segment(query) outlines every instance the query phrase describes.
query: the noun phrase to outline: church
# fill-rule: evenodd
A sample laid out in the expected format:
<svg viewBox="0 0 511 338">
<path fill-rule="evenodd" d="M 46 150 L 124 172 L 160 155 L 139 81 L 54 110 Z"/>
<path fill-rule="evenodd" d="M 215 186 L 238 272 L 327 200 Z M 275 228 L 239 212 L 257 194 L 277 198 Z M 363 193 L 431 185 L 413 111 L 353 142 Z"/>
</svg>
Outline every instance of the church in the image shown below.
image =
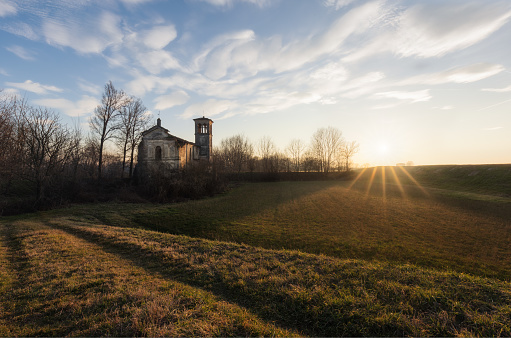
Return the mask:
<svg viewBox="0 0 511 338">
<path fill-rule="evenodd" d="M 212 143 L 212 120 L 203 116 L 204 117 L 194 119 L 195 125 L 195 142 L 191 142 L 170 134 L 168 129 L 162 127 L 160 118 L 157 119 L 157 124 L 146 131 L 142 132 L 142 138 L 138 148 L 138 159 L 137 168 L 138 174 L 145 178 L 153 170 L 162 170 L 169 172 L 180 170 L 193 163 L 201 161 L 211 161 Z"/>
</svg>

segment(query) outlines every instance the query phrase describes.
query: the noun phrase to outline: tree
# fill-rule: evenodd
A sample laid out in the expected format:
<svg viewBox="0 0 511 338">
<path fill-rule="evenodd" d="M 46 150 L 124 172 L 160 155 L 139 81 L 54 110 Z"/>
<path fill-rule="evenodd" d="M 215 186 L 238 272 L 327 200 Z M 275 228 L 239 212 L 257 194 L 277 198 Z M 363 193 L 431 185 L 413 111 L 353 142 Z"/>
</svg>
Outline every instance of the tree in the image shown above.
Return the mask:
<svg viewBox="0 0 511 338">
<path fill-rule="evenodd" d="M 4 186 L 5 190 L 8 190 L 12 182 L 16 178 L 21 178 L 26 168 L 26 145 L 27 125 L 25 117 L 30 107 L 25 99 L 21 99 L 16 96 L 5 96 L 0 99 L 0 144 L 2 147 L 0 154 L 0 184 Z"/>
<path fill-rule="evenodd" d="M 245 166 L 246 168 L 250 161 L 253 156 L 253 146 L 245 136 L 239 134 L 226 139 L 222 139 L 218 153 L 219 153 L 225 168 L 229 171 L 240 173 Z"/>
<path fill-rule="evenodd" d="M 103 161 L 103 151 L 105 142 L 110 139 L 115 131 L 119 128 L 118 119 L 121 110 L 131 99 L 121 90 L 116 90 L 111 81 L 109 81 L 105 86 L 105 90 L 102 97 L 102 103 L 96 107 L 93 114 L 90 119 L 89 123 L 91 131 L 98 137 L 99 141 L 98 175 L 98 181 L 101 180 L 101 173 Z"/>
<path fill-rule="evenodd" d="M 342 133 L 339 129 L 332 127 L 326 128 L 320 128 L 313 134 L 310 147 L 311 152 L 315 158 L 319 161 L 320 165 L 320 170 L 326 173 L 330 171 L 334 161 L 337 153 L 341 148 L 344 142 L 342 135 Z"/>
<path fill-rule="evenodd" d="M 263 172 L 274 172 L 278 171 L 278 161 L 279 157 L 277 155 L 277 150 L 275 145 L 271 138 L 267 136 L 263 136 L 259 141 L 258 146 L 258 150 L 260 158 L 262 165 Z"/>
<path fill-rule="evenodd" d="M 148 126 L 150 121 L 149 116 L 145 114 L 146 112 L 146 108 L 138 98 L 133 103 L 132 109 L 134 117 L 132 123 L 131 133 L 129 138 L 130 142 L 130 148 L 131 152 L 130 157 L 129 178 L 132 178 L 133 171 L 134 155 L 135 149 L 137 145 L 140 141 L 142 137 L 142 133 Z"/>
<path fill-rule="evenodd" d="M 352 158 L 359 150 L 359 145 L 356 141 L 353 141 L 349 142 L 345 142 L 343 146 L 342 145 L 342 150 L 341 152 L 345 171 L 350 171 L 351 169 L 351 162 Z"/>
<path fill-rule="evenodd" d="M 306 145 L 299 139 L 293 139 L 290 143 L 286 149 L 292 162 L 295 171 L 300 171 L 300 166 L 302 159 L 303 154 L 306 148 Z"/>
<path fill-rule="evenodd" d="M 140 140 L 142 131 L 147 127 L 148 119 L 145 113 L 147 109 L 139 98 L 131 97 L 129 101 L 121 108 L 119 116 L 120 120 L 118 132 L 116 137 L 122 152 L 122 165 L 121 178 L 123 178 L 126 164 L 127 151 L 130 151 L 129 179 L 132 177 L 133 162 L 134 158 L 134 153 L 136 146 Z"/>
<path fill-rule="evenodd" d="M 50 186 L 61 177 L 70 154 L 73 152 L 70 133 L 66 127 L 60 124 L 59 115 L 45 108 L 32 108 L 23 117 L 25 120 L 27 128 L 26 141 L 27 171 L 27 178 L 35 184 L 36 203 L 40 201 L 44 196 L 44 189 Z"/>
</svg>

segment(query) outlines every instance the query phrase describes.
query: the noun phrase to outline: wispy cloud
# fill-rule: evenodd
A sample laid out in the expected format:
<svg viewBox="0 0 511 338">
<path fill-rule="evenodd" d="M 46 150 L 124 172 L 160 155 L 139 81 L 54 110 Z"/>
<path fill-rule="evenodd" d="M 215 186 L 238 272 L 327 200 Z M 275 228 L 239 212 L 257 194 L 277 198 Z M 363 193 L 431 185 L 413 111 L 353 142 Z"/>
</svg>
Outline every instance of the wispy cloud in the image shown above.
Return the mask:
<svg viewBox="0 0 511 338">
<path fill-rule="evenodd" d="M 270 0 L 197 0 L 200 1 L 205 2 L 215 6 L 227 7 L 231 7 L 232 6 L 236 3 L 242 3 L 240 2 L 250 3 L 256 5 L 260 7 L 264 7 L 271 4 L 273 2 Z"/>
<path fill-rule="evenodd" d="M 39 105 L 56 109 L 60 111 L 69 116 L 85 116 L 91 114 L 96 106 L 100 103 L 98 99 L 90 96 L 84 95 L 79 101 L 73 102 L 67 99 L 45 99 L 35 100 L 34 102 Z"/>
<path fill-rule="evenodd" d="M 184 112 L 181 116 L 183 118 L 190 118 L 199 115 L 207 114 L 209 117 L 213 117 L 237 108 L 237 105 L 234 101 L 210 99 L 203 102 L 193 104 L 187 107 Z"/>
<path fill-rule="evenodd" d="M 19 57 L 25 60 L 33 61 L 35 58 L 33 55 L 33 53 L 27 50 L 23 47 L 17 45 L 13 45 L 15 46 L 6 47 L 6 49 Z"/>
<path fill-rule="evenodd" d="M 356 2 L 358 0 L 324 0 L 324 5 L 328 7 L 333 7 L 337 10 L 338 10 L 351 4 Z"/>
<path fill-rule="evenodd" d="M 4 17 L 12 15 L 14 15 L 17 13 L 17 9 L 15 3 L 12 2 L 7 0 L 1 0 L 0 3 L 0 17 Z"/>
<path fill-rule="evenodd" d="M 44 20 L 42 27 L 42 31 L 47 43 L 57 46 L 72 48 L 80 53 L 101 53 L 109 46 L 123 42 L 123 34 L 120 28 L 121 17 L 106 11 L 101 13 L 98 17 L 93 17 L 88 21 L 75 22 L 71 21 L 52 19 L 48 18 Z"/>
<path fill-rule="evenodd" d="M 497 93 L 511 92 L 511 85 L 503 88 L 483 88 L 482 91 L 491 92 L 499 92 Z"/>
<path fill-rule="evenodd" d="M 382 92 L 374 94 L 374 98 L 388 98 L 400 100 L 408 101 L 412 103 L 418 102 L 429 101 L 432 97 L 429 92 L 429 90 L 422 90 L 418 91 L 396 91 Z"/>
<path fill-rule="evenodd" d="M 459 51 L 482 41 L 505 25 L 511 17 L 511 10 L 509 3 L 503 2 L 447 2 L 443 3 L 437 2 L 428 2 L 393 14 L 386 17 L 386 25 L 382 25 L 378 34 L 364 47 L 354 51 L 344 58 L 345 61 L 355 61 L 373 55 L 385 52 L 390 52 L 401 57 L 415 57 L 424 58 L 439 57 L 455 51 Z"/>
<path fill-rule="evenodd" d="M 11 23 L 5 24 L 0 24 L 0 29 L 1 29 L 12 34 L 24 37 L 30 40 L 35 40 L 39 39 L 39 36 L 33 28 L 29 24 L 22 22 L 15 22 Z"/>
<path fill-rule="evenodd" d="M 44 85 L 30 80 L 26 80 L 26 81 L 22 83 L 6 82 L 6 86 L 8 86 L 27 91 L 32 92 L 38 94 L 46 94 L 49 92 L 60 92 L 64 91 L 60 88 L 54 86 L 48 85 Z"/>
<path fill-rule="evenodd" d="M 6 76 L 10 76 L 9 75 L 5 70 L 6 69 L 0 68 L 0 75 Z"/>
<path fill-rule="evenodd" d="M 189 100 L 189 96 L 186 92 L 181 90 L 182 91 L 177 91 L 167 95 L 163 95 L 156 98 L 155 101 L 156 102 L 155 109 L 160 110 L 168 109 L 169 108 L 180 105 L 184 104 Z"/>
<path fill-rule="evenodd" d="M 91 94 L 94 95 L 100 95 L 102 91 L 102 88 L 99 86 L 95 84 L 89 82 L 83 79 L 79 79 L 78 81 L 78 85 L 81 90 Z"/>
<path fill-rule="evenodd" d="M 505 70 L 505 68 L 501 65 L 495 64 L 479 63 L 473 65 L 458 67 L 441 72 L 416 76 L 405 80 L 399 83 L 400 85 L 419 84 L 429 84 L 434 85 L 446 83 L 469 83 L 478 81 L 495 75 Z"/>
</svg>

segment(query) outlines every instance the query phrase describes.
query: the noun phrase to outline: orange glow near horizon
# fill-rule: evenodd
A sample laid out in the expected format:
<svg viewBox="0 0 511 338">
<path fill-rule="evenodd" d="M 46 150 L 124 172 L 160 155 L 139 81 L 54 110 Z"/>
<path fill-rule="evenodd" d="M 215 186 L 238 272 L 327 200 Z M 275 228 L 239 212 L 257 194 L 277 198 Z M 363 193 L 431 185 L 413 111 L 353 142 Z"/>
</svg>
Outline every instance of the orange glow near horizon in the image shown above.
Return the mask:
<svg viewBox="0 0 511 338">
<path fill-rule="evenodd" d="M 409 173 L 408 172 L 403 166 L 398 166 L 412 181 L 417 187 L 421 189 L 421 190 L 425 195 L 429 196 L 429 194 L 415 178 Z"/>
<path fill-rule="evenodd" d="M 400 191 L 403 198 L 405 198 L 407 197 L 404 189 L 403 186 L 398 177 L 393 166 L 390 166 L 389 168 Z"/>
<path fill-rule="evenodd" d="M 382 195 L 385 200 L 386 198 L 386 187 L 385 166 L 383 166 L 381 167 L 382 173 L 381 171 L 382 183 Z"/>
<path fill-rule="evenodd" d="M 377 171 L 377 167 L 374 167 L 371 176 L 366 192 L 366 197 L 368 197 L 374 180 Z"/>
<path fill-rule="evenodd" d="M 365 192 L 366 198 L 370 195 L 375 179 L 382 177 L 381 178 L 382 199 L 387 200 L 387 195 L 388 185 L 397 187 L 402 198 L 407 199 L 408 197 L 405 189 L 405 185 L 401 181 L 398 174 L 393 166 L 375 166 L 370 173 L 366 172 L 368 168 L 364 168 L 350 184 L 347 189 L 350 190 L 358 181 L 363 182 L 367 181 Z M 412 181 L 413 185 L 408 186 L 417 186 L 426 196 L 430 196 L 426 189 L 403 167 L 399 166 L 400 170 Z M 364 174 L 370 175 L 368 180 L 365 178 L 361 180 Z M 390 170 L 391 175 L 386 173 L 387 169 Z M 376 173 L 381 167 L 381 174 Z"/>
<path fill-rule="evenodd" d="M 348 189 L 349 191 L 353 186 L 360 178 L 365 172 L 367 169 L 368 168 L 363 168 L 362 170 L 353 181 L 349 186 Z"/>
</svg>

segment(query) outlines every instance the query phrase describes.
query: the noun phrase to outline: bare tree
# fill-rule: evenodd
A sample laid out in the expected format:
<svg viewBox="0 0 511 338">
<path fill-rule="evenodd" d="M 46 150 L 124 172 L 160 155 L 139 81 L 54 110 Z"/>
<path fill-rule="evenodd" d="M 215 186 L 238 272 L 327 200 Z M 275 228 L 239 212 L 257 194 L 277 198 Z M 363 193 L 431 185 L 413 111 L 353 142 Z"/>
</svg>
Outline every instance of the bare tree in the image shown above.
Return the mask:
<svg viewBox="0 0 511 338">
<path fill-rule="evenodd" d="M 45 108 L 30 109 L 24 117 L 26 121 L 27 128 L 26 143 L 28 173 L 27 178 L 35 184 L 36 201 L 39 202 L 44 196 L 44 189 L 52 184 L 52 181 L 59 179 L 69 157 L 69 155 L 72 151 L 70 141 L 71 137 L 69 131 L 59 122 L 59 115 Z"/>
<path fill-rule="evenodd" d="M 9 189 L 12 182 L 16 177 L 22 177 L 25 170 L 26 156 L 26 141 L 25 143 L 27 125 L 24 117 L 29 109 L 31 109 L 26 100 L 15 96 L 3 96 L 0 101 L 0 143 L 2 150 L 0 153 L 0 184 L 5 185 L 5 189 Z"/>
<path fill-rule="evenodd" d="M 320 128 L 313 134 L 311 142 L 310 149 L 315 158 L 319 161 L 320 165 L 320 170 L 324 172 L 329 172 L 332 167 L 334 161 L 337 153 L 341 148 L 344 142 L 341 131 L 334 127 L 330 127 L 326 128 Z"/>
<path fill-rule="evenodd" d="M 277 149 L 273 141 L 268 136 L 264 136 L 259 140 L 258 145 L 258 151 L 262 165 L 263 172 L 273 172 L 278 171 L 278 162 Z"/>
<path fill-rule="evenodd" d="M 245 136 L 241 135 L 236 135 L 229 138 L 222 140 L 218 152 L 220 155 L 224 164 L 224 167 L 229 171 L 241 172 L 249 163 L 251 158 L 253 157 L 253 146 Z"/>
<path fill-rule="evenodd" d="M 142 102 L 139 98 L 132 97 L 120 111 L 120 123 L 117 135 L 118 144 L 122 151 L 122 165 L 121 178 L 123 178 L 126 165 L 127 152 L 130 151 L 130 156 L 129 177 L 132 177 L 133 162 L 134 158 L 134 153 L 136 146 L 140 140 L 142 131 L 147 127 L 148 121 L 148 117 L 145 115 L 146 109 Z"/>
<path fill-rule="evenodd" d="M 290 143 L 286 149 L 292 162 L 295 171 L 300 171 L 300 166 L 304 152 L 306 149 L 306 145 L 299 139 L 293 139 Z"/>
<path fill-rule="evenodd" d="M 119 128 L 118 119 L 121 110 L 131 99 L 121 90 L 116 90 L 111 81 L 105 85 L 105 90 L 102 97 L 102 103 L 95 108 L 94 112 L 89 121 L 90 128 L 94 134 L 98 137 L 99 141 L 98 175 L 98 180 L 101 180 L 101 175 L 103 160 L 103 151 L 105 142 L 112 137 L 114 132 Z"/>
<path fill-rule="evenodd" d="M 359 150 L 359 145 L 356 141 L 353 141 L 349 142 L 345 142 L 342 147 L 341 153 L 345 171 L 349 171 L 351 170 L 351 166 L 352 158 Z"/>
</svg>

